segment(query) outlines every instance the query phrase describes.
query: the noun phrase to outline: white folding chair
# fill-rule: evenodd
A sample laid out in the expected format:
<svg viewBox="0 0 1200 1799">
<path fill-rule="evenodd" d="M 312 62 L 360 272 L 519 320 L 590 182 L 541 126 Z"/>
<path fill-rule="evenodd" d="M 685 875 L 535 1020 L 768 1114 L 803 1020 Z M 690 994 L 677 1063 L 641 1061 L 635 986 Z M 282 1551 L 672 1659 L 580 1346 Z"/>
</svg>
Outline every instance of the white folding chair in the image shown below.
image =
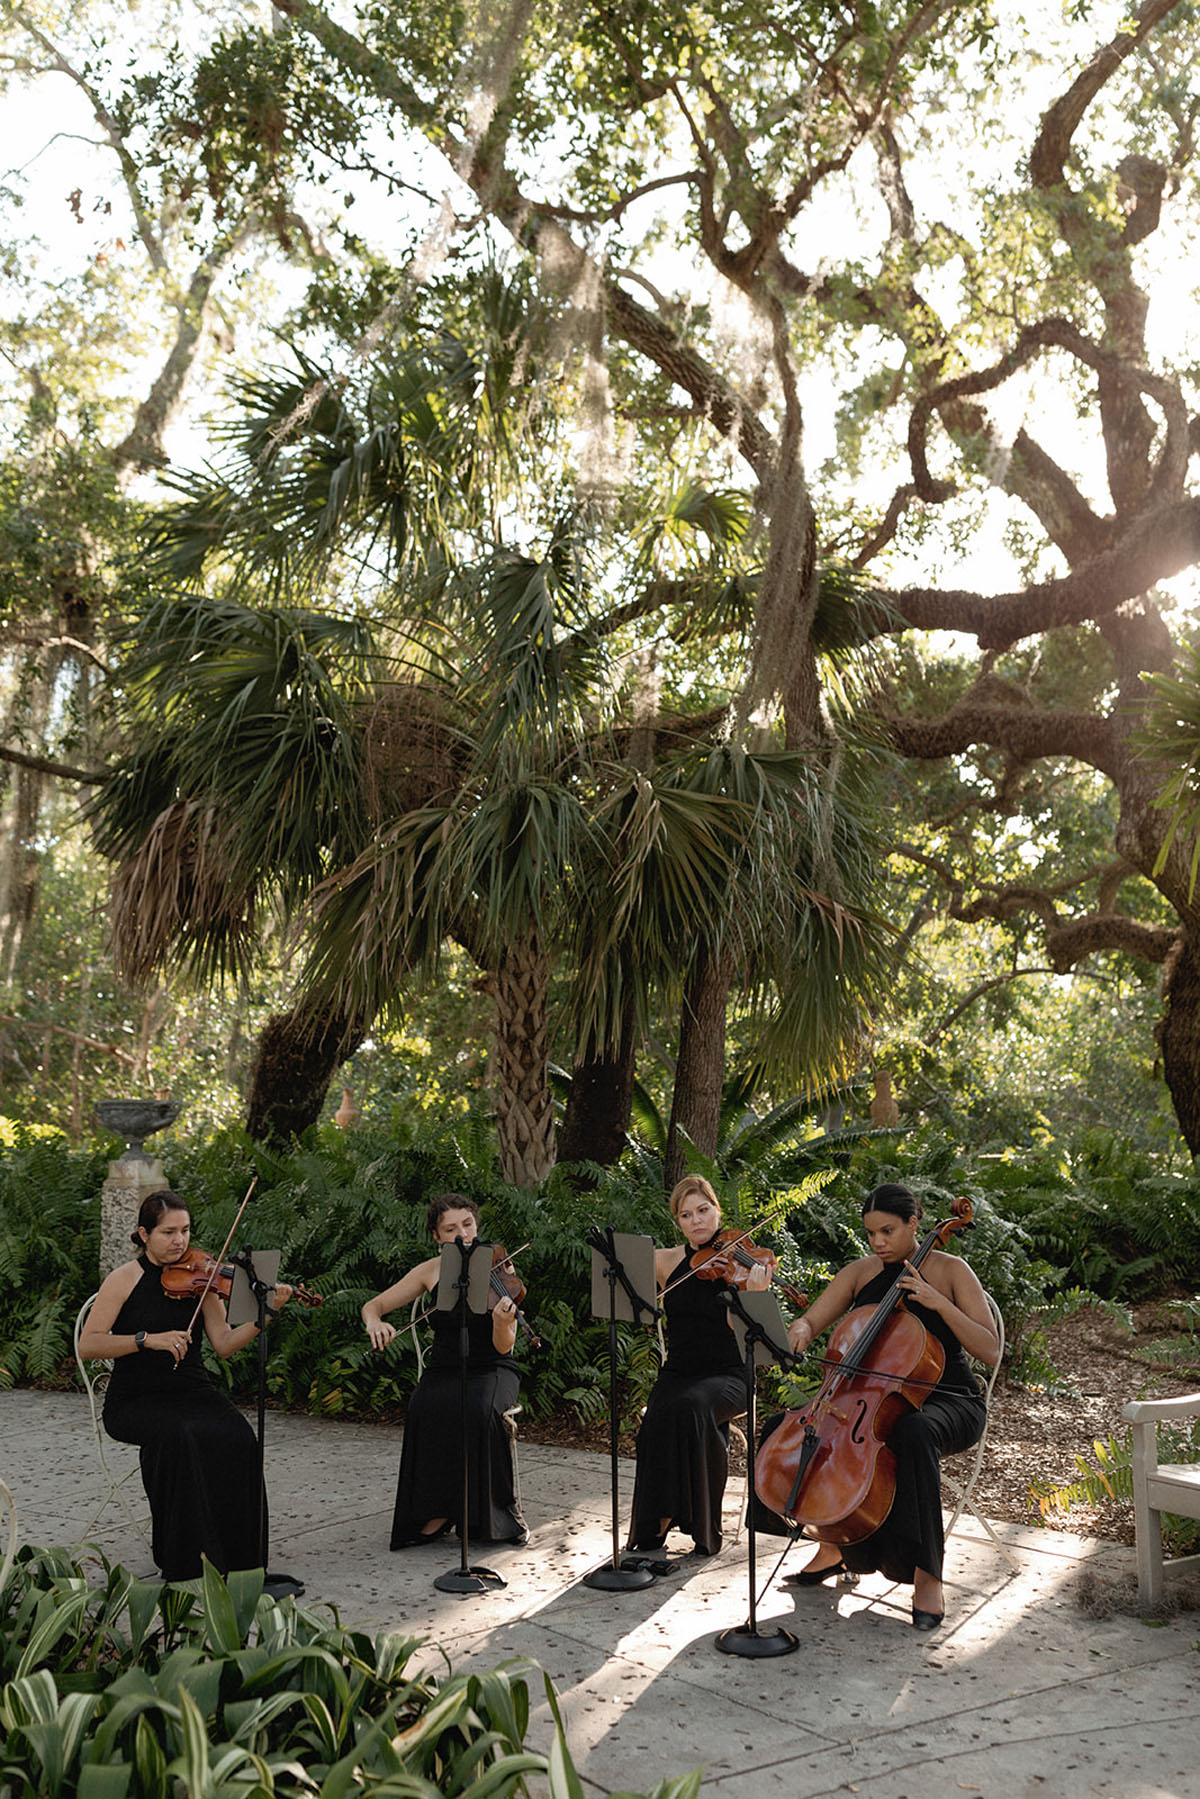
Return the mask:
<svg viewBox="0 0 1200 1799">
<path fill-rule="evenodd" d="M 998 1536 L 989 1520 L 976 1508 L 972 1497 L 982 1465 L 988 1434 L 988 1423 L 971 1453 L 972 1459 L 967 1473 L 961 1480 L 942 1468 L 942 1488 L 948 1488 L 955 1501 L 953 1511 L 944 1531 L 948 1538 L 959 1524 L 964 1512 L 968 1512 L 983 1529 L 1014 1570 L 1019 1570 L 1019 1565 L 1012 1553 Z M 998 1353 L 994 1366 L 981 1365 L 984 1382 L 984 1396 L 990 1412 L 991 1399 L 1002 1363 L 1005 1344 L 1005 1328 L 1002 1314 L 998 1305 L 991 1295 L 984 1293 L 998 1341 Z"/>
<path fill-rule="evenodd" d="M 112 1368 L 112 1360 L 100 1358 L 84 1361 L 79 1352 L 80 1337 L 97 1294 L 93 1293 L 82 1305 L 76 1318 L 73 1335 L 74 1354 L 80 1379 L 87 1394 L 95 1449 L 108 1489 L 83 1533 L 84 1538 L 90 1535 L 106 1506 L 114 1499 L 119 1503 L 129 1524 L 137 1531 L 149 1549 L 150 1541 L 144 1523 L 135 1516 L 124 1490 L 125 1485 L 140 1468 L 139 1463 L 121 1473 L 115 1473 L 109 1464 L 106 1445 L 110 1441 L 103 1430 L 98 1409 L 98 1400 L 102 1401 Z"/>
</svg>

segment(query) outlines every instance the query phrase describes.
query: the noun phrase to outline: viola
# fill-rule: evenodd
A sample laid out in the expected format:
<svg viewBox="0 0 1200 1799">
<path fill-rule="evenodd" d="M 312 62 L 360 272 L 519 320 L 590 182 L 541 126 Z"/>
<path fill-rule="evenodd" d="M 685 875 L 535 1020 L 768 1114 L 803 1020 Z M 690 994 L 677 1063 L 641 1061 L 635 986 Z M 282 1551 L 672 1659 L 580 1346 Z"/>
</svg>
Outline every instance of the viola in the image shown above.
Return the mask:
<svg viewBox="0 0 1200 1799">
<path fill-rule="evenodd" d="M 225 1298 L 229 1297 L 237 1267 L 233 1263 L 218 1264 L 216 1258 L 192 1244 L 180 1260 L 163 1266 L 161 1280 L 163 1292 L 173 1299 L 200 1298 L 211 1291 Z M 302 1283 L 289 1284 L 280 1282 L 274 1288 L 273 1307 L 276 1311 L 292 1296 L 309 1307 L 323 1304 L 322 1296 L 313 1292 Z"/>
<path fill-rule="evenodd" d="M 777 1279 L 778 1261 L 773 1251 L 746 1241 L 746 1233 L 727 1226 L 714 1239 L 692 1253 L 688 1259 L 691 1270 L 699 1280 L 723 1280 L 727 1285 L 746 1289 L 752 1271 L 757 1267 L 766 1267 L 776 1290 L 784 1295 L 801 1311 L 808 1305 L 807 1296 L 791 1284 Z"/>
<path fill-rule="evenodd" d="M 541 1348 L 541 1340 L 530 1326 L 519 1308 L 528 1290 L 513 1267 L 513 1258 L 501 1244 L 492 1244 L 493 1256 L 489 1278 L 488 1309 L 493 1311 L 497 1303 L 505 1299 L 511 1299 L 517 1309 L 516 1314 L 518 1327 L 524 1330 L 533 1348 Z"/>
<path fill-rule="evenodd" d="M 756 1455 L 754 1475 L 757 1495 L 793 1528 L 816 1540 L 841 1545 L 859 1542 L 881 1526 L 895 1498 L 895 1457 L 887 1442 L 894 1424 L 905 1411 L 919 1408 L 942 1374 L 945 1363 L 944 1347 L 905 1306 L 897 1280 L 874 1309 L 849 1312 L 834 1329 L 824 1360 L 826 1373 L 817 1395 L 805 1408 L 789 1411 Z M 914 1269 L 956 1232 L 973 1226 L 971 1203 L 965 1198 L 953 1200 L 951 1218 L 939 1222 L 908 1259 Z"/>
</svg>

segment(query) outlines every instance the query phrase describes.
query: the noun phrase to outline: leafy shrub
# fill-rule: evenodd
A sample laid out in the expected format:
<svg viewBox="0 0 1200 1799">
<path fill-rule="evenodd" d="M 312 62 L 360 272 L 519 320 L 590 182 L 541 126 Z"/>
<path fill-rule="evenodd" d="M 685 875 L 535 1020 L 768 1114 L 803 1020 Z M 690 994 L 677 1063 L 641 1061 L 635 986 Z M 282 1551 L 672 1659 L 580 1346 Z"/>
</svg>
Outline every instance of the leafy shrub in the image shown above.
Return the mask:
<svg viewBox="0 0 1200 1799">
<path fill-rule="evenodd" d="M 424 1219 L 427 1198 L 450 1187 L 483 1205 L 488 1233 L 518 1253 L 517 1268 L 530 1289 L 526 1310 L 543 1346 L 519 1342 L 525 1411 L 536 1419 L 568 1410 L 589 1421 L 605 1415 L 608 1387 L 607 1328 L 590 1316 L 588 1229 L 600 1223 L 674 1242 L 657 1155 L 633 1145 L 617 1168 L 556 1170 L 540 1192 L 514 1190 L 498 1179 L 487 1121 L 466 1116 L 395 1135 L 381 1129 L 318 1126 L 287 1151 L 257 1143 L 230 1129 L 207 1141 L 160 1145 L 169 1179 L 193 1207 L 196 1241 L 219 1250 L 252 1176 L 259 1182 L 235 1243 L 281 1249 L 284 1278 L 301 1279 L 324 1296 L 324 1305 L 302 1316 L 292 1305 L 271 1335 L 267 1389 L 274 1403 L 332 1416 L 392 1415 L 404 1405 L 416 1376 L 415 1354 L 406 1330 L 382 1356 L 369 1350 L 359 1316 L 361 1304 L 430 1252 Z M 902 1180 L 919 1195 L 928 1221 L 945 1214 L 953 1193 L 972 1199 L 976 1228 L 954 1241 L 1006 1315 L 1010 1368 L 1044 1380 L 1044 1305 L 1072 1287 L 1116 1301 L 1188 1272 L 1200 1262 L 1200 1178 L 1161 1173 L 1121 1140 L 1084 1132 L 1072 1141 L 966 1156 L 944 1130 L 817 1132 L 797 1103 L 757 1120 L 743 1111 L 727 1125 L 717 1159 L 692 1158 L 720 1191 L 728 1220 L 749 1226 L 778 1253 L 784 1278 L 812 1295 L 842 1263 L 863 1252 L 859 1209 L 866 1192 L 883 1180 Z M 71 1152 L 58 1135 L 21 1127 L 0 1144 L 0 1381 L 71 1379 L 70 1320 L 94 1284 L 103 1152 Z M 620 1405 L 625 1422 L 635 1418 L 658 1369 L 652 1333 L 618 1326 Z M 247 1394 L 256 1380 L 253 1356 L 211 1363 L 214 1377 Z"/>
<path fill-rule="evenodd" d="M 90 1569 L 63 1550 L 23 1549 L 0 1601 L 0 1789 L 12 1799 L 172 1799 L 179 1793 L 241 1793 L 299 1799 L 363 1788 L 427 1798 L 501 1799 L 537 1784 L 554 1799 L 574 1799 L 582 1789 L 568 1753 L 552 1685 L 543 1675 L 557 1730 L 548 1756 L 525 1746 L 531 1698 L 526 1676 L 509 1667 L 467 1676 L 412 1668 L 421 1639 L 390 1633 L 373 1637 L 295 1605 L 263 1597 L 260 1573 L 234 1574 L 225 1582 L 209 1567 L 201 1580 L 173 1588 L 138 1581 L 97 1554 L 101 1581 L 89 1583 Z M 653 1799 L 695 1799 L 699 1772 L 658 1783 Z"/>
<path fill-rule="evenodd" d="M 103 1153 L 71 1152 L 61 1134 L 36 1127 L 6 1125 L 0 1156 L 0 1388 L 22 1380 L 60 1378 L 71 1349 L 71 1329 L 79 1307 L 95 1285 L 99 1232 L 99 1195 L 107 1164 Z"/>
</svg>

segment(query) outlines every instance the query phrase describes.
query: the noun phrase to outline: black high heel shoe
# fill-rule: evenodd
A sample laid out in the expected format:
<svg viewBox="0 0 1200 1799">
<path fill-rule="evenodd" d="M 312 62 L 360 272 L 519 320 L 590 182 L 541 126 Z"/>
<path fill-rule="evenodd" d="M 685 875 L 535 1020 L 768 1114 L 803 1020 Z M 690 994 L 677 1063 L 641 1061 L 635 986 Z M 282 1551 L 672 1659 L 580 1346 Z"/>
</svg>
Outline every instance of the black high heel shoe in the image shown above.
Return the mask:
<svg viewBox="0 0 1200 1799">
<path fill-rule="evenodd" d="M 848 1572 L 844 1560 L 840 1559 L 835 1563 L 818 1569 L 806 1568 L 784 1577 L 780 1585 L 787 1587 L 805 1587 L 817 1585 Z"/>
<path fill-rule="evenodd" d="M 944 1620 L 944 1612 L 932 1612 L 918 1608 L 914 1605 L 912 1609 L 912 1627 L 919 1631 L 929 1632 L 938 1628 Z"/>
</svg>

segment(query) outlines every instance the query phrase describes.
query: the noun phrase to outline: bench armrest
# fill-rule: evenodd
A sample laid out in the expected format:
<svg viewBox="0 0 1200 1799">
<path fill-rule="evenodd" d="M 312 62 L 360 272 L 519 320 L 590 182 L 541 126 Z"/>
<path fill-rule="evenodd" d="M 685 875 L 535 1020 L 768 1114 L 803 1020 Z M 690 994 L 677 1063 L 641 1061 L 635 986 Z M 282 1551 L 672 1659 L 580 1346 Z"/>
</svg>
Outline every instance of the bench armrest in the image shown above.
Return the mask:
<svg viewBox="0 0 1200 1799">
<path fill-rule="evenodd" d="M 1123 1408 L 1122 1417 L 1134 1424 L 1145 1424 L 1182 1418 L 1200 1413 L 1200 1393 L 1193 1393 L 1168 1399 L 1131 1401 Z"/>
</svg>

